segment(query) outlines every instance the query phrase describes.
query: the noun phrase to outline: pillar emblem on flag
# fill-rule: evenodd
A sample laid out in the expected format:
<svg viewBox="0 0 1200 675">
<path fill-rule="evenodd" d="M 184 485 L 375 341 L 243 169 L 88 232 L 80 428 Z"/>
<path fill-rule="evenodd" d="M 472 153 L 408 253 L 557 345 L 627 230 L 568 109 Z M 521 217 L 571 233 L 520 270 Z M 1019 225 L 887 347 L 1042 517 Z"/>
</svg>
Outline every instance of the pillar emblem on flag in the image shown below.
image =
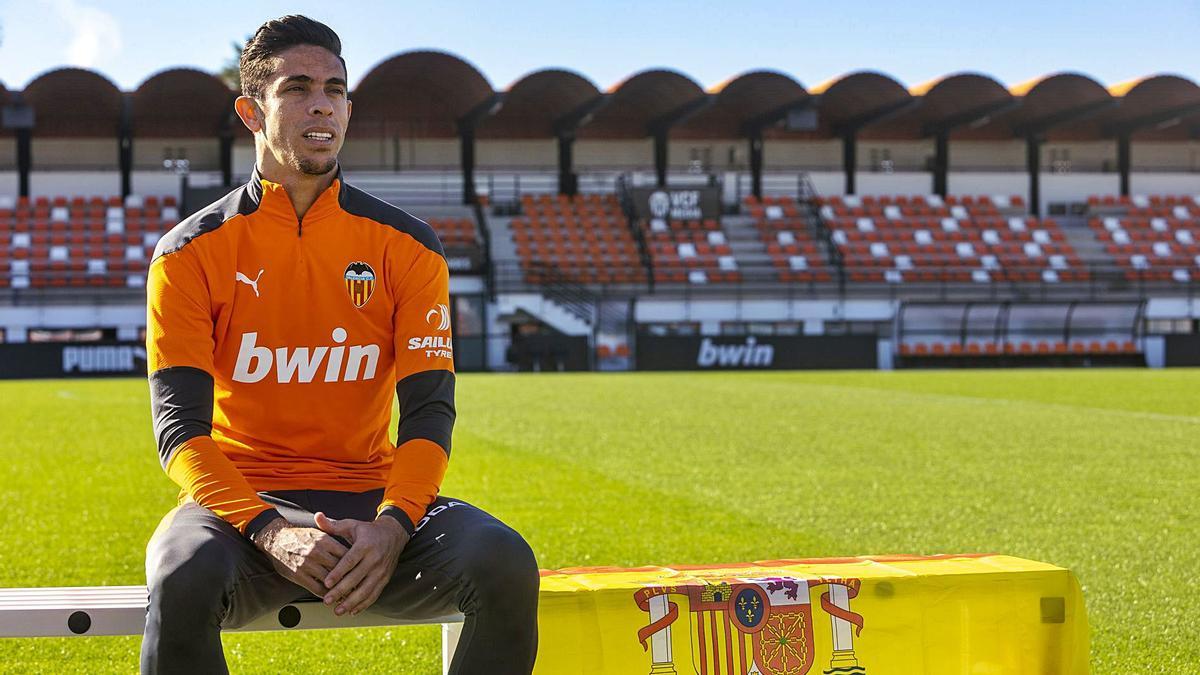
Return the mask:
<svg viewBox="0 0 1200 675">
<path fill-rule="evenodd" d="M 358 308 L 362 308 L 370 298 L 373 292 L 376 281 L 376 276 L 374 271 L 368 263 L 360 261 L 354 261 L 347 266 L 344 276 L 346 289 L 354 305 Z"/>
</svg>

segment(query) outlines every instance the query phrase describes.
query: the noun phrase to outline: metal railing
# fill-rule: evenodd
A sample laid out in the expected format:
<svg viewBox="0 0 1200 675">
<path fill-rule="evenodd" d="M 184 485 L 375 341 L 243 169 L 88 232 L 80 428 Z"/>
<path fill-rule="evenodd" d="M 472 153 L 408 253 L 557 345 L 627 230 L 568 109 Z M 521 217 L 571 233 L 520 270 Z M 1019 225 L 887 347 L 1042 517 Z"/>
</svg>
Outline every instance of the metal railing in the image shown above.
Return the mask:
<svg viewBox="0 0 1200 675">
<path fill-rule="evenodd" d="M 1086 272 L 1083 279 L 1052 281 L 1040 277 L 1045 266 L 1009 266 L 993 271 L 997 278 L 987 281 L 963 281 L 980 266 L 950 266 L 915 270 L 925 275 L 921 280 L 879 281 L 854 280 L 857 273 L 880 272 L 882 268 L 846 266 L 826 268 L 832 277 L 827 281 L 770 281 L 787 269 L 768 265 L 739 267 L 745 277 L 757 275 L 760 279 L 708 283 L 652 282 L 651 271 L 643 266 L 563 266 L 551 260 L 492 260 L 493 272 L 498 292 L 523 292 L 540 290 L 544 286 L 539 276 L 548 270 L 600 296 L 659 295 L 686 298 L 724 297 L 750 299 L 756 297 L 807 299 L 843 298 L 952 301 L 965 300 L 1080 300 L 1137 299 L 1154 295 L 1193 298 L 1200 296 L 1200 280 L 1176 281 L 1163 279 L 1152 270 L 1132 270 L 1105 264 L 1095 264 L 1071 268 L 1075 272 Z M 602 272 L 615 273 L 646 279 L 638 282 L 592 282 L 580 280 Z M 838 281 L 838 268 L 847 271 L 845 284 Z"/>
</svg>

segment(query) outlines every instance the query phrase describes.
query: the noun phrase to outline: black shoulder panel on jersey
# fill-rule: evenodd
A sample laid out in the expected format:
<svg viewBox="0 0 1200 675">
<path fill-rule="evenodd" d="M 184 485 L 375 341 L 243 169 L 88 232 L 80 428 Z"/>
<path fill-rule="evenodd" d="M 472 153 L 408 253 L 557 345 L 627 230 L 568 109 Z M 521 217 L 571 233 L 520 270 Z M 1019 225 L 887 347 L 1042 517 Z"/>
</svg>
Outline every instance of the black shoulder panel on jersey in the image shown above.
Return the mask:
<svg viewBox="0 0 1200 675">
<path fill-rule="evenodd" d="M 223 223 L 240 214 L 246 215 L 256 210 L 259 205 L 245 184 L 227 194 L 226 196 L 189 216 L 165 234 L 158 242 L 151 260 L 180 250 L 196 237 L 219 228 Z"/>
<path fill-rule="evenodd" d="M 369 219 L 408 234 L 426 247 L 444 258 L 444 250 L 435 232 L 429 224 L 407 212 L 375 197 L 364 191 L 343 182 L 339 197 L 339 201 L 343 210 L 353 215 Z"/>
</svg>

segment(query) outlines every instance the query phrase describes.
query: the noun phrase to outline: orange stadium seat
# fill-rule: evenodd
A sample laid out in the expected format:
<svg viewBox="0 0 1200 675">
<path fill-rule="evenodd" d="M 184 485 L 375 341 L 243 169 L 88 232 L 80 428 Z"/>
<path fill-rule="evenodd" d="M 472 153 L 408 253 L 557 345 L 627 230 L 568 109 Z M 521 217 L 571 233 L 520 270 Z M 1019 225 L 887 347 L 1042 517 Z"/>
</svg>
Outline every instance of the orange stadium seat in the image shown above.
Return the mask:
<svg viewBox="0 0 1200 675">
<path fill-rule="evenodd" d="M 520 199 L 523 214 L 512 219 L 510 227 L 525 281 L 532 284 L 548 283 L 561 279 L 588 284 L 615 284 L 646 283 L 647 277 L 633 233 L 629 228 L 615 195 L 539 195 L 523 194 Z"/>
<path fill-rule="evenodd" d="M 1026 283 L 1056 283 L 1087 280 L 1086 269 L 1055 220 L 1025 217 L 1023 200 L 1017 197 L 959 196 L 885 196 L 818 198 L 821 214 L 842 257 L 850 280 L 894 283 L 921 282 L 985 283 L 1002 280 Z"/>
</svg>

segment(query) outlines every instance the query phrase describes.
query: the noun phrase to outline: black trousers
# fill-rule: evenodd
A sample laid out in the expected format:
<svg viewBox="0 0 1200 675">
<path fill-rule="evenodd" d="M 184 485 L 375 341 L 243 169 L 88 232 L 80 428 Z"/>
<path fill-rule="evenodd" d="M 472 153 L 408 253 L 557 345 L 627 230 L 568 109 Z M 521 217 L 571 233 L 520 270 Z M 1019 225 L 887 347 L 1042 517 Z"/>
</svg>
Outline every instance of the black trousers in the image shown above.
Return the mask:
<svg viewBox="0 0 1200 675">
<path fill-rule="evenodd" d="M 400 557 L 391 581 L 368 611 L 394 618 L 426 620 L 461 612 L 466 619 L 450 670 L 455 675 L 531 673 L 537 649 L 538 568 L 530 547 L 518 533 L 484 511 L 460 501 L 440 496 L 432 505 Z M 309 591 L 277 575 L 266 556 L 232 526 L 206 508 L 189 501 L 166 514 L 148 545 L 146 562 L 149 605 L 141 655 L 142 673 L 227 673 L 220 637 L 221 628 L 235 628 L 297 600 L 314 598 Z M 259 494 L 293 524 L 314 527 L 314 512 L 322 511 L 332 518 L 374 519 L 383 489 L 361 493 L 309 490 L 280 491 Z"/>
</svg>

